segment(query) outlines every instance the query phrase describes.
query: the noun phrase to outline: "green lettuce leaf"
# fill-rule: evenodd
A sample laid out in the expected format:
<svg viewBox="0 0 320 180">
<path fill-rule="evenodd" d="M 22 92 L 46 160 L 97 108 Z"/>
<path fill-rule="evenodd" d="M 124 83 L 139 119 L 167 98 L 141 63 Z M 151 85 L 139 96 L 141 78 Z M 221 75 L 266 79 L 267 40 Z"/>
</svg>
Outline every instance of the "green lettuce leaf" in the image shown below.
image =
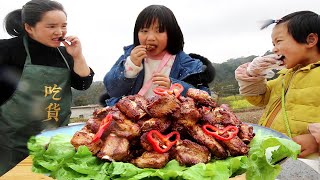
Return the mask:
<svg viewBox="0 0 320 180">
<path fill-rule="evenodd" d="M 258 133 L 254 138 L 249 145 L 250 149 L 248 156 L 244 156 L 230 157 L 224 160 L 212 160 L 206 164 L 200 163 L 190 167 L 180 166 L 176 160 L 171 160 L 163 169 L 139 168 L 130 163 L 118 162 L 107 162 L 99 159 L 93 155 L 86 146 L 80 146 L 76 152 L 74 147 L 70 144 L 71 136 L 65 135 L 59 135 L 53 136 L 50 140 L 43 137 L 33 137 L 29 140 L 28 147 L 33 158 L 33 172 L 45 173 L 54 178 L 61 180 L 75 179 L 80 180 L 94 179 L 113 180 L 129 180 L 164 179 L 162 180 L 176 179 L 195 180 L 193 179 L 216 180 L 227 179 L 231 177 L 245 173 L 247 179 L 257 180 L 261 179 L 268 180 L 275 179 L 281 171 L 281 166 L 277 163 L 282 159 L 290 157 L 296 159 L 300 151 L 300 146 L 294 142 L 290 140 L 268 136 L 264 136 Z"/>
<path fill-rule="evenodd" d="M 257 133 L 256 135 L 249 145 L 250 149 L 248 157 L 249 159 L 247 166 L 247 170 L 246 175 L 247 179 L 275 179 L 279 174 L 281 170 L 280 165 L 276 163 L 288 157 L 294 158 L 292 159 L 297 159 L 297 157 L 300 152 L 300 146 L 291 140 L 270 136 L 264 136 L 260 133 Z"/>
</svg>

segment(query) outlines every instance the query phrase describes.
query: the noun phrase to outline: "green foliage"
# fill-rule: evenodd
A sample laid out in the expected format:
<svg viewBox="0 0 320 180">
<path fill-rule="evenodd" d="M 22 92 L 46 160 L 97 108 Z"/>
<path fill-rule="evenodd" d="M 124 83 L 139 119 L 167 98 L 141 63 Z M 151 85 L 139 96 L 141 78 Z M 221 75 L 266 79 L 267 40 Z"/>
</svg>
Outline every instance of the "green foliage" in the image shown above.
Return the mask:
<svg viewBox="0 0 320 180">
<path fill-rule="evenodd" d="M 232 95 L 236 95 L 240 93 L 238 91 L 239 87 L 237 81 L 236 81 L 234 72 L 238 66 L 247 62 L 251 62 L 256 56 L 252 56 L 236 58 L 237 59 L 230 59 L 223 63 L 219 64 L 213 63 L 213 67 L 214 66 L 216 70 L 216 74 L 215 79 L 210 85 L 210 89 L 215 92 L 218 96 L 223 96 L 223 97 Z"/>
<path fill-rule="evenodd" d="M 92 104 L 98 104 L 99 97 L 105 92 L 105 88 L 102 81 L 95 81 L 97 82 L 93 82 L 91 86 L 87 90 L 83 91 L 72 89 L 73 97 L 73 106 L 82 106 Z"/>
<path fill-rule="evenodd" d="M 76 123 L 85 122 L 89 119 L 85 118 L 70 118 L 70 123 Z"/>
<path fill-rule="evenodd" d="M 226 101 L 232 101 L 243 100 L 244 98 L 244 97 L 239 95 L 235 95 L 233 96 L 229 96 L 221 98 Z"/>
<path fill-rule="evenodd" d="M 248 101 L 244 99 L 242 100 L 232 101 L 230 105 L 232 108 L 233 109 L 246 109 L 250 107 L 253 107 L 253 105 L 248 102 Z"/>
<path fill-rule="evenodd" d="M 225 62 L 220 64 L 212 63 L 215 68 L 216 72 L 215 78 L 213 82 L 209 84 L 211 90 L 220 97 L 224 97 L 238 95 L 239 91 L 238 92 L 239 87 L 237 82 L 235 78 L 234 72 L 238 66 L 247 62 L 251 62 L 257 56 L 253 55 L 252 56 L 236 58 L 237 59 L 230 59 Z M 73 90 L 73 106 L 80 106 L 92 104 L 99 104 L 99 98 L 105 91 L 105 87 L 101 81 L 93 82 L 90 88 L 84 91 Z M 238 107 L 246 106 L 244 102 L 238 102 L 233 106 Z M 267 54 L 271 52 L 266 52 Z M 227 103 L 230 104 L 232 103 Z"/>
<path fill-rule="evenodd" d="M 229 105 L 231 109 L 236 110 L 238 110 L 251 108 L 255 107 L 251 104 L 243 97 L 239 95 L 232 95 L 234 96 L 230 96 L 219 98 L 219 102 L 217 103 L 222 104 L 227 104 Z"/>
</svg>

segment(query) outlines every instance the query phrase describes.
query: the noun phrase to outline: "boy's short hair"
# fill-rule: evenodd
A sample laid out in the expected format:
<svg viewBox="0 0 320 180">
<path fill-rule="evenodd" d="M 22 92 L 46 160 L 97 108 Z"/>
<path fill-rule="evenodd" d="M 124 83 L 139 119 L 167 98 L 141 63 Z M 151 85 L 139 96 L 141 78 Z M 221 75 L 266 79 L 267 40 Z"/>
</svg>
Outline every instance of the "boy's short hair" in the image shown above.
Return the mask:
<svg viewBox="0 0 320 180">
<path fill-rule="evenodd" d="M 140 29 L 151 26 L 154 20 L 158 20 L 160 33 L 166 31 L 168 36 L 167 49 L 169 53 L 174 55 L 183 50 L 184 44 L 184 40 L 182 32 L 174 15 L 172 11 L 168 8 L 162 5 L 150 5 L 141 11 L 137 18 L 134 29 L 134 45 L 136 46 L 140 45 L 139 39 L 138 38 L 138 34 L 140 30 Z"/>
<path fill-rule="evenodd" d="M 307 43 L 307 38 L 309 34 L 314 33 L 320 36 L 320 19 L 319 15 L 311 11 L 299 11 L 287 15 L 281 18 L 276 24 L 287 23 L 288 33 L 291 34 L 294 39 L 299 43 Z M 319 50 L 320 48 L 320 42 L 318 40 L 317 46 Z"/>
</svg>

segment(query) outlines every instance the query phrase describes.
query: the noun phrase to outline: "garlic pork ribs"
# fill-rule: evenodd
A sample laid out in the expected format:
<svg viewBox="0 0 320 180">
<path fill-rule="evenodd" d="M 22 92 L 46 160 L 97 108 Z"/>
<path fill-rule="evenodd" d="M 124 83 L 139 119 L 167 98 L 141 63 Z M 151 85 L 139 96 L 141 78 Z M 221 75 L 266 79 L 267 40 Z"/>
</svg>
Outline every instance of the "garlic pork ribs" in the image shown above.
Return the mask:
<svg viewBox="0 0 320 180">
<path fill-rule="evenodd" d="M 76 132 L 71 140 L 71 144 L 77 149 L 81 145 L 87 146 L 90 151 L 99 158 L 109 161 L 119 161 L 131 163 L 141 168 L 162 168 L 172 159 L 176 160 L 182 165 L 190 166 L 199 163 L 206 163 L 213 159 L 224 159 L 230 156 L 246 155 L 249 150 L 248 144 L 254 136 L 253 129 L 251 126 L 243 123 L 238 119 L 227 105 L 218 105 L 207 92 L 197 89 L 189 88 L 185 97 L 180 95 L 182 86 L 176 85 L 170 90 L 156 89 L 156 95 L 147 99 L 139 95 L 124 96 L 115 106 L 98 109 L 94 112 L 92 118 L 87 121 L 85 125 L 80 131 Z"/>
</svg>

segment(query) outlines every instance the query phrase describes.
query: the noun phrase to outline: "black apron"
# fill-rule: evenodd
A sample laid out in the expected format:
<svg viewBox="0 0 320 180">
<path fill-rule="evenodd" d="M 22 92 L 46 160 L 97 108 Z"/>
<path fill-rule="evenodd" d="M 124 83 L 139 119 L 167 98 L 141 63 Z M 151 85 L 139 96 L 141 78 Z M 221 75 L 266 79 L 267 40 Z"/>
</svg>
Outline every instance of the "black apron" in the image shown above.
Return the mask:
<svg viewBox="0 0 320 180">
<path fill-rule="evenodd" d="M 17 89 L 9 100 L 0 107 L 0 176 L 15 166 L 15 165 L 28 156 L 27 142 L 31 136 L 36 135 L 45 129 L 50 129 L 66 125 L 68 124 L 71 113 L 70 109 L 72 100 L 70 76 L 70 67 L 59 49 L 57 48 L 68 68 L 53 67 L 38 65 L 33 65 L 31 61 L 27 39 L 25 36 L 23 41 L 27 55 L 23 71 Z"/>
</svg>

